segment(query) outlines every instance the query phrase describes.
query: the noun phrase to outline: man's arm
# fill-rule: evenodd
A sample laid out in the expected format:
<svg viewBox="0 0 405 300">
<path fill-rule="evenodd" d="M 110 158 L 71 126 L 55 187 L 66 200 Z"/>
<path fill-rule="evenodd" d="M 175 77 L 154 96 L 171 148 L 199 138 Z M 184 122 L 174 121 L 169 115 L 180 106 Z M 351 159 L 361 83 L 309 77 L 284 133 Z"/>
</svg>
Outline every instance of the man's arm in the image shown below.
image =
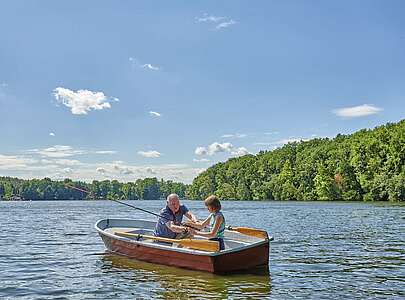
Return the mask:
<svg viewBox="0 0 405 300">
<path fill-rule="evenodd" d="M 189 211 L 184 215 L 189 219 L 194 223 L 197 223 L 198 221 L 198 219 Z"/>
<path fill-rule="evenodd" d="M 179 225 L 175 225 L 173 221 L 168 221 L 166 224 L 167 227 L 172 231 L 176 233 L 181 233 L 186 231 L 187 229 L 187 227 Z"/>
</svg>

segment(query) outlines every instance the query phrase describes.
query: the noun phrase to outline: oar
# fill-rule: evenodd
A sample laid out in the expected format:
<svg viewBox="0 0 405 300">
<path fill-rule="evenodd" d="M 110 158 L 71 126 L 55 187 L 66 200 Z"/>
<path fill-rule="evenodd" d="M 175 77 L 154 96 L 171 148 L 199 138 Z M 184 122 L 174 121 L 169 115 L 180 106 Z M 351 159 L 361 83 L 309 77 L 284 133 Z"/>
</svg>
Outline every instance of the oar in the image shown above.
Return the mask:
<svg viewBox="0 0 405 300">
<path fill-rule="evenodd" d="M 187 247 L 192 249 L 208 251 L 213 252 L 217 252 L 220 250 L 219 246 L 219 242 L 215 241 L 204 240 L 190 239 L 173 239 L 153 236 L 140 234 L 136 234 L 127 232 L 115 232 L 116 235 L 132 238 L 140 238 L 151 239 L 163 242 L 170 243 L 175 243 L 179 244 L 184 247 Z"/>
<path fill-rule="evenodd" d="M 258 229 L 245 227 L 236 227 L 228 226 L 227 229 L 232 231 L 236 231 L 243 234 L 250 236 L 267 239 L 268 237 L 268 235 L 266 231 Z"/>
<path fill-rule="evenodd" d="M 252 236 L 260 238 L 268 239 L 268 235 L 266 231 L 258 229 L 245 227 L 240 227 L 226 226 L 226 229 L 231 231 L 235 231 L 245 235 Z M 193 227 L 193 223 L 192 222 L 187 220 L 184 225 L 188 226 L 192 228 L 196 229 L 198 228 Z"/>
</svg>

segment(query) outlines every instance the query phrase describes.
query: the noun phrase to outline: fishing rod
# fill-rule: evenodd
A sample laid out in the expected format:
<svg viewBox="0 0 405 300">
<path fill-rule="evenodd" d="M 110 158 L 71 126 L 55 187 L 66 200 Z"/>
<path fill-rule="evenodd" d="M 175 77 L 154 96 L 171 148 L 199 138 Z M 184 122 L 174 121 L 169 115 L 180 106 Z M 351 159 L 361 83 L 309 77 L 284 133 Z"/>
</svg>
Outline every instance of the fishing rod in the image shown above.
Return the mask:
<svg viewBox="0 0 405 300">
<path fill-rule="evenodd" d="M 120 201 L 114 199 L 110 199 L 108 200 L 114 201 L 123 205 L 125 205 L 138 210 L 151 214 L 155 216 L 160 217 L 169 221 L 175 221 L 171 219 L 162 215 L 137 207 Z M 93 192 L 88 191 L 82 188 L 79 188 L 75 186 L 67 184 L 65 184 L 65 186 L 70 188 L 84 192 L 91 195 L 92 193 L 94 196 Z M 183 224 L 181 224 L 184 226 L 190 227 L 191 228 L 195 228 L 189 225 Z"/>
</svg>

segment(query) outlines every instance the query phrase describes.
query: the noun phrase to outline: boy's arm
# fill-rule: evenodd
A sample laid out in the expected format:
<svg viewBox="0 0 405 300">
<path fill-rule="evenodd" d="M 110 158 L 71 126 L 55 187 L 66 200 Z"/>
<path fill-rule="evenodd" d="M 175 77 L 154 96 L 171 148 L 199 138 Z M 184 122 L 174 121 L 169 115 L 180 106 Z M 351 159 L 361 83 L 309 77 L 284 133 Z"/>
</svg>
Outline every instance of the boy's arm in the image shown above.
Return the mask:
<svg viewBox="0 0 405 300">
<path fill-rule="evenodd" d="M 219 228 L 223 221 L 223 217 L 221 216 L 216 216 L 214 226 L 212 227 L 210 232 L 204 232 L 198 231 L 194 233 L 195 235 L 204 236 L 210 238 L 216 237 L 217 231 L 218 233 Z M 210 219 L 208 217 L 206 221 Z"/>
</svg>

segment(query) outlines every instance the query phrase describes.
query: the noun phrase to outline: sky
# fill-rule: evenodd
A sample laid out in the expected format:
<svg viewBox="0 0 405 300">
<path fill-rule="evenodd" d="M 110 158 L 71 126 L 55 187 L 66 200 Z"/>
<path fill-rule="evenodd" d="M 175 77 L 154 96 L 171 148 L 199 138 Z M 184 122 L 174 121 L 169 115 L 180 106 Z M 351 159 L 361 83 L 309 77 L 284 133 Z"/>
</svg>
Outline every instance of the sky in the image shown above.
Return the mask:
<svg viewBox="0 0 405 300">
<path fill-rule="evenodd" d="M 401 1 L 200 1 L 34 1 L 0 1 L 0 176 L 84 180 L 116 179 L 125 182 L 147 177 L 155 177 L 189 183 L 201 172 L 213 164 L 238 156 L 277 148 L 288 142 L 353 133 L 357 130 L 399 121 L 405 117 L 405 2 Z"/>
</svg>

